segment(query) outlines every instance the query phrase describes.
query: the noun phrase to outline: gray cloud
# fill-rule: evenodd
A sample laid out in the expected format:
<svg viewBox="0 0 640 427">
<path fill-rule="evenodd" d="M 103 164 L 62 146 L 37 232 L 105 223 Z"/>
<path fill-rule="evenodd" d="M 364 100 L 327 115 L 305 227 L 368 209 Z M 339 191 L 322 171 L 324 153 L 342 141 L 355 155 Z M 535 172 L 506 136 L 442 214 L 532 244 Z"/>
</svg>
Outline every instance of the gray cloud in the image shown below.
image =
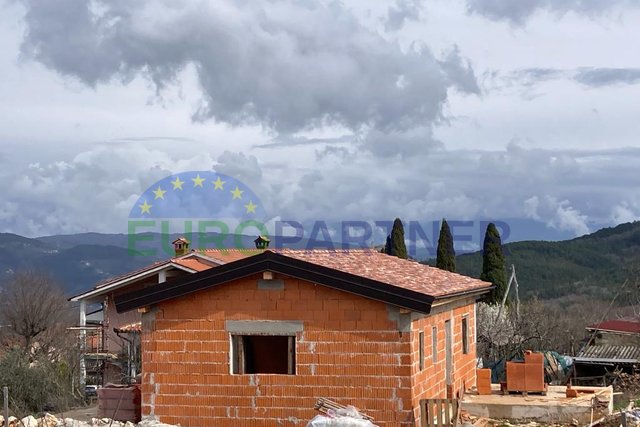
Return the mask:
<svg viewBox="0 0 640 427">
<path fill-rule="evenodd" d="M 417 126 L 430 126 L 439 119 L 449 86 L 453 86 L 464 92 L 477 93 L 473 70 L 455 48 L 439 61 L 426 46 L 418 44 L 407 50 L 366 27 L 347 9 L 338 3 L 279 1 L 264 1 L 206 4 L 152 2 L 61 0 L 54 3 L 31 0 L 23 0 L 27 30 L 22 45 L 23 56 L 37 60 L 63 75 L 76 78 L 91 87 L 117 80 L 125 83 L 139 74 L 149 77 L 159 89 L 177 82 L 185 69 L 193 67 L 202 91 L 202 102 L 193 115 L 195 120 L 214 120 L 234 125 L 257 124 L 285 135 L 325 125 L 340 125 L 360 134 L 365 128 L 387 133 L 406 131 Z"/>
<path fill-rule="evenodd" d="M 596 87 L 624 84 L 635 84 L 640 83 L 640 68 L 582 68 L 577 71 L 573 78 L 578 82 L 587 86 Z"/>
<path fill-rule="evenodd" d="M 450 85 L 465 93 L 480 94 L 480 89 L 472 66 L 469 60 L 467 60 L 461 57 L 458 46 L 454 46 L 439 63 L 448 79 Z"/>
<path fill-rule="evenodd" d="M 385 22 L 385 29 L 388 31 L 397 31 L 401 29 L 407 21 L 417 21 L 420 17 L 420 11 L 422 7 L 422 0 L 396 0 L 395 4 L 388 8 L 387 15 Z"/>
<path fill-rule="evenodd" d="M 573 69 L 533 68 L 528 68 L 516 70 L 506 73 L 502 73 L 497 71 L 484 73 L 482 80 L 482 86 L 484 91 L 492 92 L 498 90 L 512 89 L 521 90 L 523 96 L 527 98 L 533 97 L 531 91 L 541 84 L 549 81 L 562 79 L 573 81 L 587 87 L 596 88 L 618 85 L 634 85 L 640 83 L 640 68 L 613 68 L 582 67 Z"/>
<path fill-rule="evenodd" d="M 505 20 L 515 24 L 521 25 L 531 16 L 539 10 L 545 10 L 560 15 L 570 12 L 574 12 L 588 16 L 596 16 L 610 11 L 621 6 L 638 6 L 638 2 L 631 0 L 608 0 L 604 1 L 600 0 L 466 0 L 467 6 L 469 12 L 481 15 L 493 20 Z"/>
</svg>

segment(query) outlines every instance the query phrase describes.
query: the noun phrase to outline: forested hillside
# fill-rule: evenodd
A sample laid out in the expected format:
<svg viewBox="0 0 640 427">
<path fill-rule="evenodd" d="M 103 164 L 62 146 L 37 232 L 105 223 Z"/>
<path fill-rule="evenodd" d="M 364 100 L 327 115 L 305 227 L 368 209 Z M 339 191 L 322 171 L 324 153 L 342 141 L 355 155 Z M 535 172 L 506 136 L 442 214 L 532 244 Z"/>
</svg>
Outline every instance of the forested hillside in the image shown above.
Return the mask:
<svg viewBox="0 0 640 427">
<path fill-rule="evenodd" d="M 630 291 L 637 287 L 635 282 L 640 280 L 640 222 L 624 223 L 612 228 L 602 229 L 594 233 L 570 240 L 557 242 L 529 241 L 509 243 L 504 245 L 507 269 L 513 264 L 516 268 L 521 296 L 537 295 L 541 298 L 553 298 L 574 294 L 583 294 L 609 297 L 628 278 L 631 282 L 625 290 Z M 456 257 L 457 272 L 479 278 L 482 268 L 482 252 L 477 252 Z"/>
</svg>

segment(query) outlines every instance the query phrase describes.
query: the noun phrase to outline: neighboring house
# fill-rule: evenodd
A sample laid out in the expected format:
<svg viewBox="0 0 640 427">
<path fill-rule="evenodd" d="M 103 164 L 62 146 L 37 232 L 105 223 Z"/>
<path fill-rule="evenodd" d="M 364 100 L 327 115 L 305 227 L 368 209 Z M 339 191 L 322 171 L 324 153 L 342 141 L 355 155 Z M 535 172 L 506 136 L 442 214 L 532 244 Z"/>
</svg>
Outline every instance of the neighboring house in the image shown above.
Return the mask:
<svg viewBox="0 0 640 427">
<path fill-rule="evenodd" d="M 595 382 L 599 383 L 606 375 L 615 371 L 635 372 L 640 364 L 640 320 L 636 316 L 631 318 L 607 320 L 600 323 L 591 325 L 586 328 L 588 333 L 587 345 L 583 347 L 574 359 L 575 365 L 575 377 L 584 383 Z"/>
<path fill-rule="evenodd" d="M 601 345 L 631 345 L 636 346 L 640 345 L 640 319 L 635 317 L 621 319 L 607 320 L 600 323 L 591 325 L 586 328 L 589 334 L 593 339 L 590 344 Z"/>
<path fill-rule="evenodd" d="M 139 336 L 141 329 L 141 315 L 135 311 L 127 313 L 117 313 L 114 308 L 113 299 L 118 294 L 157 285 L 167 280 L 195 273 L 254 254 L 255 250 L 244 251 L 236 250 L 213 250 L 193 251 L 189 250 L 189 243 L 184 237 L 173 241 L 175 257 L 164 261 L 160 261 L 140 269 L 102 282 L 90 289 L 69 299 L 80 303 L 80 323 L 78 328 L 85 337 L 85 352 L 81 367 L 81 382 L 101 385 L 111 382 L 119 383 L 128 381 L 139 373 L 138 364 L 134 362 L 138 359 Z M 96 305 L 102 306 L 100 311 L 91 313 L 94 318 L 99 312 L 102 316 L 98 322 L 92 321 L 87 308 Z"/>
<path fill-rule="evenodd" d="M 316 398 L 323 397 L 359 407 L 381 426 L 418 426 L 420 399 L 446 396 L 475 385 L 476 351 L 475 301 L 492 288 L 489 283 L 370 250 L 267 250 L 261 253 L 208 270 L 116 296 L 115 305 L 118 313 L 142 313 L 142 414 L 185 427 L 250 425 L 254 426 L 303 425 L 315 415 L 313 409 Z"/>
</svg>

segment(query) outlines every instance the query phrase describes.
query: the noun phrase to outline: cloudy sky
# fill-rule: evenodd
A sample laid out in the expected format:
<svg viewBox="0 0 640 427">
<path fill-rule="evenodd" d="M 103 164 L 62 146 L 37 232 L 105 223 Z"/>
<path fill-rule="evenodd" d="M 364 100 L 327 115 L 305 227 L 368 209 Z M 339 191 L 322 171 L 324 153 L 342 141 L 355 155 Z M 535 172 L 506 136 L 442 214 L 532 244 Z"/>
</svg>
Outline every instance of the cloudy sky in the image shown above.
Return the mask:
<svg viewBox="0 0 640 427">
<path fill-rule="evenodd" d="M 124 232 L 130 209 L 142 193 L 156 181 L 177 172 L 214 169 L 250 185 L 272 217 L 299 220 L 405 219 L 429 222 L 444 217 L 460 220 L 519 218 L 565 237 L 640 218 L 640 53 L 640 0 L 526 0 L 262 1 L 0 0 L 0 230 L 29 236 L 90 231 Z"/>
</svg>

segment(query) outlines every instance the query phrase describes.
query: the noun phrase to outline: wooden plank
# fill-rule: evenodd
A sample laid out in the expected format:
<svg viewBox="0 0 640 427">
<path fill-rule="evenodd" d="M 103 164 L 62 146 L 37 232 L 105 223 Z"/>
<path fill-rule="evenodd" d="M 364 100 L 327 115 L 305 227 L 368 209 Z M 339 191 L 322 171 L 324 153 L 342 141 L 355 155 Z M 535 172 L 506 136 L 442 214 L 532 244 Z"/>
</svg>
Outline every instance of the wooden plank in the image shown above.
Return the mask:
<svg viewBox="0 0 640 427">
<path fill-rule="evenodd" d="M 450 426 L 451 424 L 451 415 L 450 411 L 451 407 L 451 403 L 450 399 L 446 399 L 444 402 L 443 408 L 444 412 L 444 421 L 446 426 Z"/>
<path fill-rule="evenodd" d="M 442 408 L 443 400 L 441 399 L 436 399 L 437 422 L 437 424 L 438 426 L 442 426 Z"/>
<path fill-rule="evenodd" d="M 453 409 L 454 417 L 455 417 L 452 424 L 453 427 L 457 427 L 460 419 L 460 413 L 461 409 L 460 400 L 454 400 L 453 405 Z"/>
<path fill-rule="evenodd" d="M 427 412 L 427 408 L 426 403 L 428 402 L 424 399 L 423 399 L 419 401 L 420 409 L 420 426 L 423 427 L 428 427 L 427 422 L 428 413 Z"/>
<path fill-rule="evenodd" d="M 427 404 L 428 412 L 427 410 L 428 416 L 428 423 L 429 427 L 433 427 L 435 426 L 434 419 L 434 403 L 432 399 L 430 399 Z"/>
</svg>

